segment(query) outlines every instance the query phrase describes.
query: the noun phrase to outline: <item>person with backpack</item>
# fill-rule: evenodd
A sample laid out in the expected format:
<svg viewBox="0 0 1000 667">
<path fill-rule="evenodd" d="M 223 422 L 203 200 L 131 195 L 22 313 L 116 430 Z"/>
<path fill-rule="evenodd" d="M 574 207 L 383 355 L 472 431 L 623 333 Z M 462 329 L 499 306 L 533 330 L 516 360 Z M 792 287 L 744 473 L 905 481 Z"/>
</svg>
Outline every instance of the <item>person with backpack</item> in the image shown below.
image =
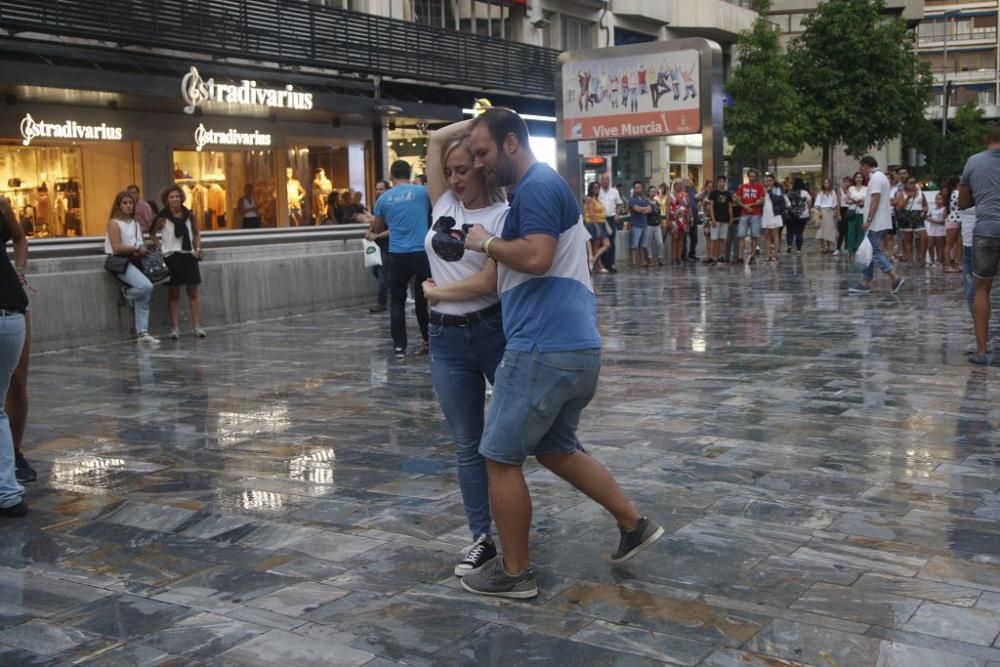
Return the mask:
<svg viewBox="0 0 1000 667">
<path fill-rule="evenodd" d="M 795 254 L 800 255 L 803 243 L 804 232 L 809 220 L 810 212 L 811 196 L 801 178 L 796 178 L 793 183 L 792 188 L 788 193 L 789 206 L 787 218 L 789 230 L 787 238 L 787 248 L 790 255 L 793 251 L 793 244 Z"/>
<path fill-rule="evenodd" d="M 773 176 L 765 173 L 764 182 L 764 187 L 767 195 L 764 202 L 761 226 L 765 234 L 765 248 L 767 256 L 766 262 L 777 262 L 780 239 L 779 233 L 784 223 L 783 215 L 788 208 L 788 201 L 781 186 L 776 184 Z"/>
</svg>

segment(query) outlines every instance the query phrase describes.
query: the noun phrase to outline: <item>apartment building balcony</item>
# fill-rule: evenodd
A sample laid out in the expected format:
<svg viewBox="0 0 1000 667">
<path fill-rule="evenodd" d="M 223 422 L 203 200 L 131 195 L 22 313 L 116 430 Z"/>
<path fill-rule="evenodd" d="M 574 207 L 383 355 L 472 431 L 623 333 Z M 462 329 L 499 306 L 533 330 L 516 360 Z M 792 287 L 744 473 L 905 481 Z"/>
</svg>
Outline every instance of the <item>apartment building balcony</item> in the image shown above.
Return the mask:
<svg viewBox="0 0 1000 667">
<path fill-rule="evenodd" d="M 314 73 L 378 75 L 398 80 L 473 90 L 552 98 L 556 50 L 350 11 L 299 0 L 11 0 L 0 0 L 0 37 L 39 40 L 94 48 L 169 55 L 176 58 L 192 53 L 220 60 L 310 71 Z"/>
<path fill-rule="evenodd" d="M 947 42 L 949 50 L 984 48 L 995 47 L 997 43 L 997 30 L 984 30 L 968 33 L 949 34 Z M 943 51 L 945 42 L 943 35 L 919 35 L 918 49 L 921 53 L 928 52 Z"/>
<path fill-rule="evenodd" d="M 993 67 L 973 70 L 947 72 L 947 80 L 956 85 L 991 83 L 995 82 L 997 78 L 997 70 Z M 941 71 L 932 72 L 935 86 L 941 86 L 946 78 Z"/>
<path fill-rule="evenodd" d="M 614 0 L 614 16 L 658 22 L 668 27 L 672 33 L 684 35 L 689 33 L 727 43 L 735 41 L 741 31 L 751 29 L 758 14 L 749 8 L 749 2 L 738 0 L 700 0 L 696 3 L 689 0 Z"/>
</svg>

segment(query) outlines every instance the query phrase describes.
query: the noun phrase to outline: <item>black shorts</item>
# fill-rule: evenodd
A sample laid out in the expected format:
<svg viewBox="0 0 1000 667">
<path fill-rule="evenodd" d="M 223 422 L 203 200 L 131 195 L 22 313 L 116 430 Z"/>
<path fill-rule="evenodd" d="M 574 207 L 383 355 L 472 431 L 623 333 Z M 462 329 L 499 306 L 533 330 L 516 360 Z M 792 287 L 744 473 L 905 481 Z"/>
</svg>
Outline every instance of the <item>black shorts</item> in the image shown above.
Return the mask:
<svg viewBox="0 0 1000 667">
<path fill-rule="evenodd" d="M 165 261 L 170 271 L 170 279 L 168 283 L 169 287 L 192 286 L 199 285 L 201 281 L 199 262 L 192 253 L 176 252 L 165 257 Z"/>
</svg>

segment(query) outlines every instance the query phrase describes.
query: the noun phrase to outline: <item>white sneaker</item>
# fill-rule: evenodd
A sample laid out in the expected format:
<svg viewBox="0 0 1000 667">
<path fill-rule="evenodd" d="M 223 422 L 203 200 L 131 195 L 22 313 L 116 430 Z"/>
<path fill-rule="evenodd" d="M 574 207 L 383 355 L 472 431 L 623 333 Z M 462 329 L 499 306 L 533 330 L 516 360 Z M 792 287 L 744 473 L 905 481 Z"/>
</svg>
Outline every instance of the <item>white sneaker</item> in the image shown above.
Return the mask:
<svg viewBox="0 0 1000 667">
<path fill-rule="evenodd" d="M 840 255 L 840 251 L 839 250 L 835 250 L 832 252 L 832 256 L 838 256 Z"/>
<path fill-rule="evenodd" d="M 160 345 L 161 341 L 147 332 L 142 332 L 137 335 L 137 342 L 141 344 L 145 344 L 153 346 L 157 346 Z"/>
<path fill-rule="evenodd" d="M 178 340 L 180 336 L 180 334 L 179 329 L 175 328 L 172 328 L 170 332 L 169 336 L 171 340 Z"/>
<path fill-rule="evenodd" d="M 198 327 L 194 329 L 194 331 L 195 335 L 199 338 L 205 338 L 207 335 L 206 331 L 202 328 Z"/>
<path fill-rule="evenodd" d="M 967 355 L 975 354 L 977 351 L 977 344 L 974 340 L 973 342 L 967 345 L 964 350 L 964 354 Z M 995 348 L 995 339 L 990 339 L 987 343 L 987 353 L 992 353 Z"/>
</svg>

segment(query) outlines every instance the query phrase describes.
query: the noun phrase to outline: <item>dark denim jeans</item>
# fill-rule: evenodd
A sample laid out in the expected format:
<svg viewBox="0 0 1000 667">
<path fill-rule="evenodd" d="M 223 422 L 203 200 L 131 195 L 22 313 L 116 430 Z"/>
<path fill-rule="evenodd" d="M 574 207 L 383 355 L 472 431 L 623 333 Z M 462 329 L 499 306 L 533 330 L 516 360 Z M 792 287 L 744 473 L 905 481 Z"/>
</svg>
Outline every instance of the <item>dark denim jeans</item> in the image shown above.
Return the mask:
<svg viewBox="0 0 1000 667">
<path fill-rule="evenodd" d="M 483 321 L 469 326 L 430 325 L 430 362 L 432 382 L 450 429 L 456 448 L 459 482 L 465 510 L 473 538 L 491 534 L 491 521 L 486 463 L 479 451 L 480 442 L 484 426 L 485 380 L 493 382 L 495 371 L 503 356 L 506 343 L 502 328 L 502 315 L 498 313 Z"/>
<path fill-rule="evenodd" d="M 383 306 L 387 305 L 387 298 L 389 287 L 389 269 L 388 244 L 382 240 L 377 240 L 376 242 L 380 249 L 384 265 L 372 268 L 373 275 L 377 279 L 379 284 L 378 289 L 377 303 Z"/>
<path fill-rule="evenodd" d="M 616 237 L 619 230 L 618 225 L 614 216 L 608 216 L 606 219 L 607 225 L 610 231 L 608 236 L 610 243 L 610 248 L 600 257 L 605 268 L 610 269 L 614 268 L 615 263 L 616 245 Z"/>
<path fill-rule="evenodd" d="M 390 291 L 392 299 L 390 312 L 391 330 L 394 348 L 407 348 L 406 311 L 407 285 L 413 280 L 413 293 L 418 324 L 423 340 L 426 341 L 428 336 L 428 309 L 422 286 L 423 281 L 431 277 L 428 259 L 425 252 L 413 253 L 389 253 L 389 275 Z"/>
</svg>

